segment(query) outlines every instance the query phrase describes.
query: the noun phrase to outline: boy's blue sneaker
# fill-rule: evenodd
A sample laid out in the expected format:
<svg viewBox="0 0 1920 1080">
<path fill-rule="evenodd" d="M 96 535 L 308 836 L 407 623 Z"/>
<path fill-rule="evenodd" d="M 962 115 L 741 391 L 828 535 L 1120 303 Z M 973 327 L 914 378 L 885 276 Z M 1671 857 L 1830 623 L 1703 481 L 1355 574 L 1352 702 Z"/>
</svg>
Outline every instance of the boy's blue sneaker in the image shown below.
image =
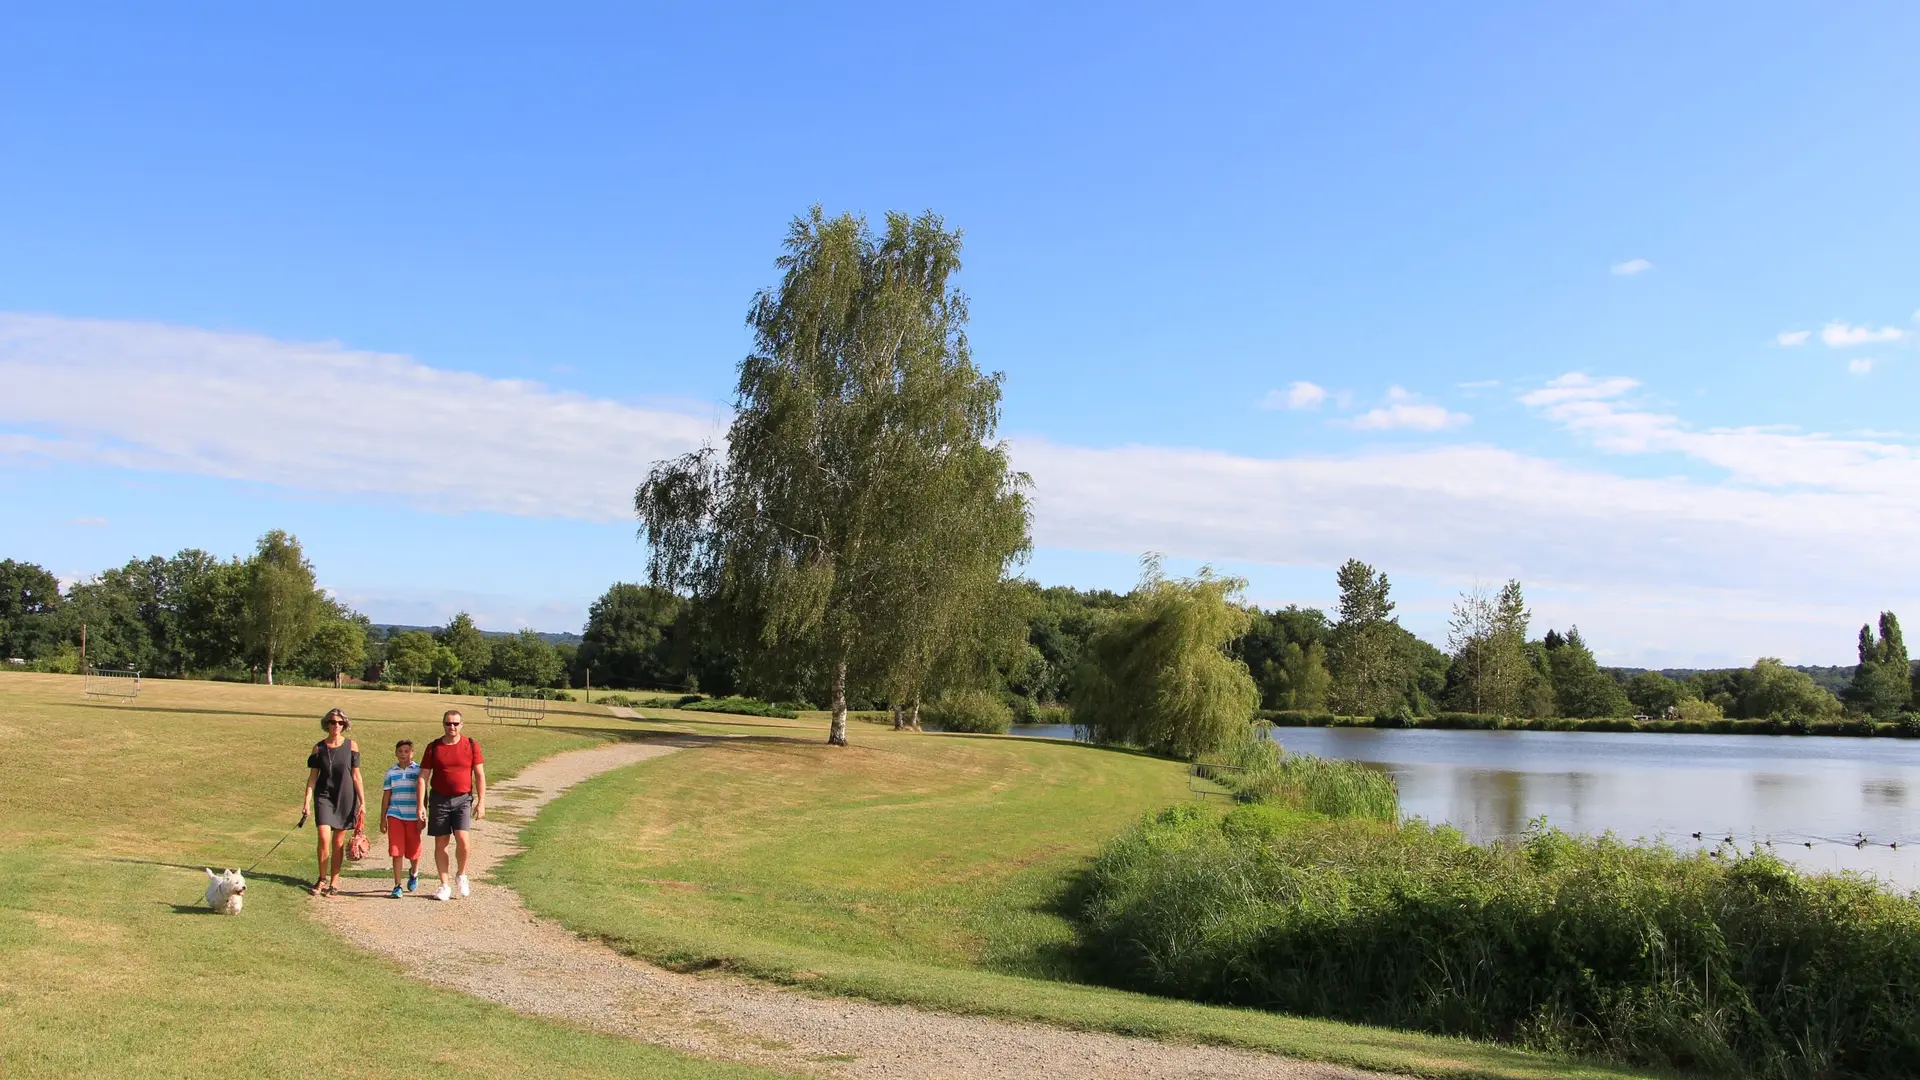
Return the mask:
<svg viewBox="0 0 1920 1080">
<path fill-rule="evenodd" d="M 418 881 L 417 871 L 409 872 L 405 887 L 406 892 L 410 893 L 416 890 Z"/>
<path fill-rule="evenodd" d="M 403 892 L 401 886 L 395 884 L 390 893 L 390 897 L 396 899 L 402 898 Z"/>
</svg>

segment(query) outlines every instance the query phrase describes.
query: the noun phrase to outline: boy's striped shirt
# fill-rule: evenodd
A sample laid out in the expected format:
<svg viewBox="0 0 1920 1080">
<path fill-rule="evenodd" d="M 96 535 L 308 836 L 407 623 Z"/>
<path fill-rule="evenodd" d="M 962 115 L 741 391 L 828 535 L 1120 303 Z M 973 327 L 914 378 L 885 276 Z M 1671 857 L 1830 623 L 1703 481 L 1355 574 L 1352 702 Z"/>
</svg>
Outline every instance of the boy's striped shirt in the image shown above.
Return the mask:
<svg viewBox="0 0 1920 1080">
<path fill-rule="evenodd" d="M 418 785 L 421 770 L 418 762 L 404 767 L 397 765 L 388 768 L 382 789 L 392 794 L 387 813 L 389 817 L 410 821 L 419 820 Z"/>
</svg>

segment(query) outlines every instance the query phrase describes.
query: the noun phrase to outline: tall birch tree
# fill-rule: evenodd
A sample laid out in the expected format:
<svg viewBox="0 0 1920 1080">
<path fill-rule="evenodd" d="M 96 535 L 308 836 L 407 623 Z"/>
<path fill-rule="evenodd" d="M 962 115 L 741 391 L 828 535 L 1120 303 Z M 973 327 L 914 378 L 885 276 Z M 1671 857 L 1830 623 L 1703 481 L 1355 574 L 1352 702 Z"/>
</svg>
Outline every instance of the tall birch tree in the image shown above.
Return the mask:
<svg viewBox="0 0 1920 1080">
<path fill-rule="evenodd" d="M 784 272 L 779 287 L 756 295 L 748 316 L 756 347 L 740 364 L 733 421 L 724 455 L 712 448 L 656 464 L 634 496 L 653 584 L 707 598 L 765 649 L 824 673 L 832 713 L 828 742 L 845 746 L 848 689 L 913 694 L 974 620 L 972 614 L 1028 548 L 1027 478 L 1010 469 L 1004 444 L 996 440 L 1003 377 L 975 368 L 965 334 L 968 302 L 950 281 L 959 268 L 960 236 L 934 215 L 889 214 L 878 236 L 857 216 L 826 217 L 817 207 L 793 223 L 777 266 Z"/>
<path fill-rule="evenodd" d="M 276 528 L 261 537 L 255 554 L 246 564 L 247 586 L 242 630 L 253 655 L 263 663 L 268 684 L 273 685 L 275 666 L 297 652 L 315 632 L 323 607 L 312 567 L 304 555 L 297 539 Z"/>
</svg>

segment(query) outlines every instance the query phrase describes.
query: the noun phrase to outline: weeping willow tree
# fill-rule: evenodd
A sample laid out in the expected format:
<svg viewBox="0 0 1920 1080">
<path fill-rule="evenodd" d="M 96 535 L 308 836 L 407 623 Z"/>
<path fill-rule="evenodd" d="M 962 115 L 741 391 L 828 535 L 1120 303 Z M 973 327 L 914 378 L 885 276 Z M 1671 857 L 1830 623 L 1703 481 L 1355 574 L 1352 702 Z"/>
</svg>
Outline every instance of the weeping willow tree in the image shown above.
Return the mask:
<svg viewBox="0 0 1920 1080">
<path fill-rule="evenodd" d="M 960 236 L 934 215 L 889 214 L 879 236 L 855 215 L 827 218 L 818 207 L 793 223 L 778 265 L 784 272 L 779 288 L 757 294 L 748 317 L 756 348 L 740 365 L 733 422 L 724 455 L 712 448 L 656 464 L 634 498 L 654 584 L 705 598 L 755 650 L 789 669 L 820 673 L 832 708 L 828 742 L 845 745 L 848 691 L 919 695 L 943 662 L 966 651 L 956 639 L 980 627 L 982 607 L 1028 548 L 1027 477 L 1011 470 L 1004 444 L 996 441 L 1002 378 L 974 367 L 965 334 L 967 300 L 949 281 L 959 268 Z"/>
<path fill-rule="evenodd" d="M 1074 720 L 1094 741 L 1126 744 L 1177 757 L 1192 758 L 1241 741 L 1259 703 L 1259 691 L 1244 663 L 1225 654 L 1224 646 L 1250 629 L 1251 615 L 1235 602 L 1246 585 L 1243 579 L 1214 575 L 1208 567 L 1189 579 L 1165 578 L 1156 556 L 1148 556 L 1140 584 L 1124 606 L 1090 641 L 1073 707 Z"/>
</svg>

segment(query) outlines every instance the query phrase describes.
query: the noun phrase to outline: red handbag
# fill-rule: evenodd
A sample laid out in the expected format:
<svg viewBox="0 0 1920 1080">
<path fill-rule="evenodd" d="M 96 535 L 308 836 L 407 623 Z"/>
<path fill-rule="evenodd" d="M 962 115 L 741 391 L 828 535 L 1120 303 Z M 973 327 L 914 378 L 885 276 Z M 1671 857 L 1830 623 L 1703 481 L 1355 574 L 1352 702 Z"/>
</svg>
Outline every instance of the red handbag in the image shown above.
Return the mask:
<svg viewBox="0 0 1920 1080">
<path fill-rule="evenodd" d="M 347 846 L 346 854 L 350 861 L 358 862 L 365 858 L 370 848 L 370 842 L 364 831 L 356 830 L 351 836 Z"/>
</svg>

